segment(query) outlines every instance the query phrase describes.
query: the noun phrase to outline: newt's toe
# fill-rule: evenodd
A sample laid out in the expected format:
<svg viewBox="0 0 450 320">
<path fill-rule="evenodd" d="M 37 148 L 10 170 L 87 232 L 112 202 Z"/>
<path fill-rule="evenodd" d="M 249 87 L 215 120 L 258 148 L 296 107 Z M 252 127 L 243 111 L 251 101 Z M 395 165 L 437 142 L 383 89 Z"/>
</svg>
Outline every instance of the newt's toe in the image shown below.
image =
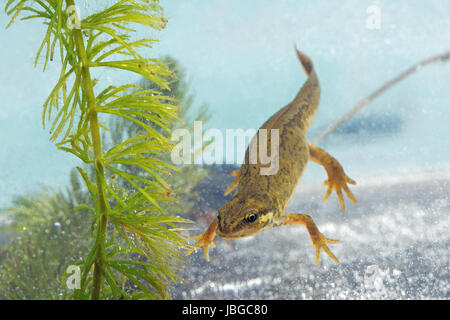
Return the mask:
<svg viewBox="0 0 450 320">
<path fill-rule="evenodd" d="M 346 193 L 349 199 L 356 205 L 357 201 L 355 197 L 349 188 L 347 184 L 351 184 L 355 185 L 357 183 L 350 178 L 341 170 L 337 170 L 334 172 L 329 172 L 329 179 L 324 182 L 324 185 L 328 186 L 326 193 L 322 201 L 324 202 L 328 199 L 334 189 L 336 192 L 341 210 L 344 211 L 345 209 L 344 196 L 342 190 Z"/>
<path fill-rule="evenodd" d="M 335 244 L 339 242 L 339 240 L 335 240 L 326 238 L 321 234 L 320 235 L 320 239 L 316 241 L 311 244 L 311 247 L 315 247 L 316 252 L 315 259 L 315 264 L 317 265 L 319 261 L 320 255 L 320 251 L 321 249 L 326 252 L 331 259 L 337 264 L 339 264 L 340 263 L 336 256 L 334 255 L 328 247 L 327 244 Z"/>
<path fill-rule="evenodd" d="M 202 246 L 203 246 L 204 250 L 204 256 L 207 261 L 209 261 L 209 250 L 208 252 L 209 247 L 215 248 L 215 244 L 213 242 L 213 240 L 215 236 L 218 223 L 217 219 L 215 219 L 210 225 L 207 230 L 203 233 L 199 235 L 192 235 L 189 237 L 199 239 L 196 244 L 195 244 L 186 252 L 186 256 L 191 254 L 192 252 L 196 251 L 196 249 Z"/>
<path fill-rule="evenodd" d="M 199 248 L 203 246 L 204 251 L 204 255 L 205 259 L 209 262 L 210 261 L 209 256 L 209 247 L 215 248 L 215 244 L 211 241 L 208 241 L 203 235 L 195 235 L 190 237 L 200 239 L 194 246 L 187 251 L 185 255 L 189 255 L 195 251 Z"/>
</svg>

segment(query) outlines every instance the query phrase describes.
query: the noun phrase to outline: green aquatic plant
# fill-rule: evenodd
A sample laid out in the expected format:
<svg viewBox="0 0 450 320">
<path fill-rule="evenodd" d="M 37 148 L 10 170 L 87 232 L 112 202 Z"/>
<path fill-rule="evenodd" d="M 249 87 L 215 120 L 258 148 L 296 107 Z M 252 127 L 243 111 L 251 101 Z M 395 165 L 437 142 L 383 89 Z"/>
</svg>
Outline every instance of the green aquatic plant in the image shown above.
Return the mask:
<svg viewBox="0 0 450 320">
<path fill-rule="evenodd" d="M 42 116 L 43 125 L 50 127 L 50 140 L 56 143 L 59 149 L 72 154 L 84 162 L 94 173 L 92 178 L 82 167 L 76 167 L 91 198 L 90 203 L 79 204 L 75 209 L 91 212 L 91 230 L 94 241 L 87 255 L 79 264 L 81 271 L 80 288 L 75 290 L 73 299 L 124 298 L 167 298 L 166 282 L 179 280 L 177 273 L 183 262 L 181 251 L 187 247 L 186 239 L 181 233 L 180 223 L 189 222 L 184 219 L 165 214 L 164 206 L 169 206 L 173 199 L 170 195 L 172 189 L 166 179 L 179 169 L 162 159 L 160 155 L 169 153 L 174 145 L 170 142 L 171 124 L 179 120 L 176 100 L 169 96 L 164 96 L 160 90 L 170 90 L 168 78 L 175 76 L 167 66 L 157 59 L 145 58 L 140 52 L 151 47 L 156 40 L 148 38 L 136 39 L 130 35 L 136 32 L 132 28 L 133 23 L 160 31 L 167 22 L 157 1 L 122 0 L 82 19 L 78 16 L 74 0 L 8 0 L 5 9 L 12 17 L 8 27 L 21 13 L 29 14 L 21 19 L 42 19 L 47 31 L 36 56 L 36 63 L 42 58 L 44 70 L 49 62 L 58 58 L 61 65 L 60 77 L 44 104 Z M 101 83 L 92 76 L 93 70 L 102 67 L 131 72 L 142 76 L 155 84 L 154 88 L 146 89 L 134 84 L 100 87 Z M 122 118 L 140 127 L 139 133 L 106 149 L 102 137 L 109 131 L 105 123 L 109 116 Z M 140 168 L 146 175 L 135 174 L 128 169 L 133 167 Z M 138 290 L 126 291 L 126 283 L 130 283 Z M 120 181 L 128 183 L 134 190 L 124 189 Z"/>
<path fill-rule="evenodd" d="M 78 205 L 90 203 L 90 195 L 82 189 L 78 173 L 73 169 L 70 175 L 70 184 L 67 190 L 52 191 L 45 189 L 37 194 L 17 196 L 13 201 L 13 205 L 8 211 L 10 222 L 7 227 L 11 238 L 6 245 L 0 246 L 0 299 L 61 299 L 70 296 L 71 292 L 64 280 L 65 271 L 69 265 L 74 265 L 79 262 L 79 259 L 86 256 L 94 240 L 90 235 L 89 211 L 85 210 L 74 210 Z"/>
<path fill-rule="evenodd" d="M 177 76 L 174 78 L 166 78 L 169 84 L 170 90 L 166 89 L 159 89 L 164 96 L 168 96 L 177 100 L 179 109 L 179 117 L 181 121 L 174 122 L 170 127 L 171 131 L 181 128 L 189 131 L 192 136 L 194 133 L 194 121 L 201 121 L 203 125 L 207 124 L 211 116 L 208 105 L 204 103 L 194 106 L 195 95 L 190 91 L 190 85 L 186 79 L 187 77 L 184 69 L 177 60 L 170 56 L 166 56 L 159 59 Z M 191 164 L 185 164 L 180 166 L 180 172 L 173 176 L 167 178 L 166 180 L 172 189 L 172 195 L 178 200 L 165 208 L 168 213 L 174 215 L 182 215 L 190 210 L 200 195 L 193 190 L 199 181 L 208 173 L 209 169 Z M 112 118 L 111 125 L 111 136 L 112 144 L 115 145 L 130 137 L 137 136 L 142 129 L 137 125 L 122 118 Z M 145 78 L 141 78 L 137 84 L 140 87 L 146 90 L 158 90 L 157 85 L 153 82 Z M 198 155 L 202 152 L 210 145 L 211 141 L 200 141 L 198 150 L 192 150 L 193 156 Z M 146 174 L 136 167 L 131 167 L 126 169 L 136 175 Z M 169 153 L 161 154 L 161 160 L 168 162 L 171 161 Z M 126 188 L 131 187 L 125 180 L 124 187 Z M 155 130 L 160 131 L 163 129 L 154 125 Z"/>
<path fill-rule="evenodd" d="M 75 210 L 79 205 L 88 204 L 92 207 L 90 193 L 83 188 L 78 172 L 74 168 L 70 175 L 70 183 L 66 190 L 53 191 L 46 189 L 36 194 L 18 196 L 14 199 L 13 204 L 7 211 L 11 223 L 4 227 L 3 232 L 10 235 L 8 243 L 0 246 L 0 299 L 63 299 L 71 295 L 71 291 L 66 284 L 68 277 L 64 277 L 64 270 L 77 263 L 80 257 L 85 257 L 94 240 L 90 235 L 89 210 Z M 183 128 L 193 129 L 193 121 L 200 120 L 206 122 L 208 118 L 208 107 L 204 104 L 193 110 L 194 95 L 190 91 L 183 69 L 177 61 L 170 57 L 165 57 L 161 59 L 177 76 L 169 82 L 170 91 L 162 90 L 162 93 L 178 100 L 178 106 L 183 110 L 178 114 L 184 124 Z M 165 208 L 168 214 L 186 216 L 200 196 L 196 190 L 196 186 L 209 170 L 191 165 L 186 165 L 181 168 L 181 172 L 167 179 L 173 190 L 172 196 L 178 201 Z M 115 117 L 111 119 L 111 134 L 103 139 L 105 145 L 117 145 L 127 137 L 137 136 L 141 128 L 132 122 Z M 144 77 L 138 84 L 147 89 L 154 84 Z M 137 175 L 145 176 L 146 172 L 138 168 L 127 168 Z M 122 190 L 133 190 L 132 186 L 122 181 Z M 179 126 L 181 122 L 173 122 L 171 129 Z M 90 176 L 95 177 L 95 172 L 91 169 Z M 167 154 L 161 154 L 162 158 L 167 158 Z"/>
</svg>

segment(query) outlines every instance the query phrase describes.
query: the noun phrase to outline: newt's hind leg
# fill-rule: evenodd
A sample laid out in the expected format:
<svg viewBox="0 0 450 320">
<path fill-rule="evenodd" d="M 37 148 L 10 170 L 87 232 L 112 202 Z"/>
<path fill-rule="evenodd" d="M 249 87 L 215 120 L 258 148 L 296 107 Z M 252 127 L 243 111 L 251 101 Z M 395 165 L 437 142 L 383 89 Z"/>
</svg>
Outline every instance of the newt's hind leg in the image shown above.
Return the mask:
<svg viewBox="0 0 450 320">
<path fill-rule="evenodd" d="M 225 196 L 229 194 L 238 184 L 239 183 L 239 179 L 240 169 L 236 169 L 238 170 L 232 171 L 231 175 L 236 177 L 234 181 L 228 186 L 224 193 Z"/>
<path fill-rule="evenodd" d="M 315 257 L 315 264 L 317 265 L 319 261 L 320 254 L 320 250 L 324 250 L 335 263 L 339 265 L 339 261 L 335 256 L 328 247 L 327 244 L 334 244 L 339 242 L 338 240 L 334 240 L 326 238 L 319 230 L 313 220 L 309 215 L 301 214 L 287 214 L 282 217 L 281 225 L 305 225 L 310 236 L 312 241 L 311 247 L 315 247 L 316 254 Z"/>
<path fill-rule="evenodd" d="M 343 195 L 342 190 L 343 189 L 351 201 L 355 204 L 358 204 L 354 196 L 348 187 L 347 183 L 352 184 L 356 184 L 356 182 L 347 176 L 339 162 L 335 158 L 330 155 L 324 150 L 308 142 L 310 153 L 310 160 L 319 164 L 323 166 L 327 172 L 329 178 L 323 184 L 329 186 L 323 200 L 325 202 L 328 198 L 333 190 L 335 190 L 337 194 L 339 203 L 343 212 L 345 208 Z"/>
</svg>

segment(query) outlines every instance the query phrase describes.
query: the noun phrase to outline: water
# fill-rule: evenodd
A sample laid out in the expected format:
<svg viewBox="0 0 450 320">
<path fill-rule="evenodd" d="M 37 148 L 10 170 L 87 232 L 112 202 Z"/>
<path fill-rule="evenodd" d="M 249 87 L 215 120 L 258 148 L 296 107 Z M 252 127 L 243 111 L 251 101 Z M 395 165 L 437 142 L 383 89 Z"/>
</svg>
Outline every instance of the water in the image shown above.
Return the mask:
<svg viewBox="0 0 450 320">
<path fill-rule="evenodd" d="M 257 128 L 269 117 L 293 98 L 306 78 L 295 56 L 294 45 L 312 57 L 318 73 L 322 90 L 321 101 L 316 120 L 311 128 L 310 138 L 324 129 L 374 90 L 417 62 L 430 56 L 449 50 L 450 26 L 450 2 L 442 0 L 421 1 L 316 1 L 312 3 L 293 1 L 259 1 L 254 3 L 238 1 L 218 1 L 210 2 L 197 0 L 181 4 L 169 1 L 161 1 L 170 24 L 159 34 L 142 29 L 137 29 L 148 36 L 158 36 L 162 42 L 148 53 L 152 56 L 170 54 L 180 61 L 187 70 L 198 104 L 203 101 L 209 104 L 213 117 L 207 125 L 221 130 Z M 324 141 L 322 145 L 346 165 L 352 165 L 352 174 L 372 176 L 385 173 L 448 169 L 450 161 L 450 141 L 444 137 L 449 135 L 450 63 L 438 64 L 424 68 L 395 86 L 370 104 L 361 114 L 369 119 L 382 116 L 388 121 L 399 121 L 401 127 L 384 136 L 380 135 L 382 128 L 365 136 L 348 134 L 333 138 L 343 142 Z M 0 93 L 3 103 L 0 113 L 0 153 L 0 207 L 8 205 L 14 194 L 39 190 L 41 184 L 54 187 L 66 186 L 69 169 L 78 164 L 71 155 L 57 151 L 54 145 L 48 142 L 48 133 L 42 129 L 40 115 L 42 105 L 58 76 L 59 66 L 51 62 L 45 74 L 41 72 L 42 65 L 38 62 L 38 69 L 33 69 L 34 54 L 45 31 L 37 21 L 26 21 L 15 25 L 0 34 L 2 42 L 10 44 L 0 52 L 0 57 L 9 64 L 0 75 Z M 107 84 L 138 81 L 138 77 L 96 69 L 94 75 Z M 366 8 L 377 5 L 380 11 L 380 29 L 367 29 L 367 20 L 371 17 Z M 94 3 L 80 2 L 81 16 L 86 15 L 96 9 Z M 0 16 L 0 25 L 6 25 L 7 19 L 4 14 Z"/>
<path fill-rule="evenodd" d="M 320 298 L 334 299 L 395 298 L 448 298 L 449 217 L 450 125 L 450 62 L 427 66 L 390 89 L 328 139 L 319 144 L 341 162 L 349 176 L 359 183 L 353 190 L 359 202 L 358 207 L 348 203 L 345 214 L 338 210 L 336 197 L 331 197 L 325 205 L 319 202 L 325 191 L 320 184 L 326 178 L 324 169 L 310 163 L 289 207 L 293 210 L 311 213 L 324 234 L 342 241 L 332 249 L 342 262 L 338 267 L 323 254 L 319 266 L 313 265 L 313 253 L 305 230 L 290 228 L 269 231 L 249 239 L 234 241 L 234 248 L 222 242 L 211 255 L 212 263 L 206 264 L 200 254 L 192 256 L 185 275 L 186 283 L 173 290 L 173 297 L 180 298 L 283 298 L 297 299 Z M 198 102 L 207 102 L 214 116 L 207 126 L 218 130 L 258 128 L 267 118 L 292 99 L 306 79 L 293 51 L 294 44 L 311 57 L 318 73 L 322 91 L 319 111 L 308 135 L 311 139 L 376 89 L 420 60 L 450 50 L 450 2 L 444 0 L 422 1 L 373 1 L 365 0 L 300 2 L 291 0 L 277 1 L 196 1 L 187 2 L 161 1 L 169 21 L 168 28 L 158 35 L 162 42 L 148 55 L 153 56 L 171 54 L 186 67 Z M 19 22 L 0 34 L 1 43 L 9 43 L 0 53 L 0 58 L 7 63 L 0 74 L 2 105 L 0 113 L 0 207 L 9 206 L 14 195 L 38 191 L 42 186 L 61 187 L 67 186 L 69 169 L 78 164 L 70 155 L 57 151 L 40 125 L 42 104 L 58 76 L 58 65 L 50 64 L 46 73 L 33 69 L 33 55 L 43 34 L 42 25 L 36 22 Z M 369 14 L 366 9 L 375 4 L 380 10 L 380 29 L 370 30 L 366 25 Z M 130 76 L 100 71 L 94 74 L 102 81 L 113 82 L 138 80 Z M 6 16 L 1 14 L 0 25 L 7 25 Z M 0 214 L 0 223 L 6 218 Z"/>
<path fill-rule="evenodd" d="M 205 262 L 201 253 L 190 256 L 188 267 L 184 273 L 185 283 L 173 289 L 173 297 L 179 299 L 448 299 L 449 273 L 449 263 L 448 248 L 450 241 L 448 232 L 450 207 L 448 192 L 450 185 L 450 172 L 436 176 L 391 177 L 360 181 L 360 185 L 352 189 L 359 202 L 357 206 L 348 203 L 344 213 L 339 210 L 336 198 L 331 196 L 326 204 L 320 204 L 325 188 L 309 187 L 297 191 L 288 209 L 289 212 L 306 212 L 312 216 L 323 233 L 330 238 L 339 239 L 341 243 L 329 246 L 341 262 L 338 266 L 322 252 L 319 264 L 314 266 L 314 250 L 309 247 L 311 241 L 304 227 L 300 226 L 283 227 L 264 232 L 252 238 L 234 240 L 231 246 L 219 238 L 215 239 L 217 247 L 210 252 L 211 263 Z"/>
<path fill-rule="evenodd" d="M 331 249 L 342 261 L 338 267 L 323 254 L 319 266 L 314 265 L 314 251 L 309 249 L 310 239 L 301 226 L 268 231 L 251 238 L 233 241 L 232 246 L 218 239 L 218 248 L 210 253 L 212 261 L 206 264 L 200 252 L 190 258 L 189 267 L 184 274 L 186 282 L 173 290 L 174 298 L 184 299 L 448 299 L 449 273 L 449 201 L 450 143 L 449 80 L 450 62 L 428 66 L 402 81 L 368 105 L 364 110 L 332 136 L 319 144 L 341 162 L 349 176 L 359 183 L 352 188 L 359 202 L 357 206 L 348 203 L 345 213 L 340 212 L 336 197 L 331 197 L 325 205 L 320 202 L 325 190 L 319 183 L 327 178 L 323 168 L 310 163 L 290 205 L 291 212 L 311 213 L 324 234 L 341 240 Z M 187 13 L 198 25 L 180 19 L 168 32 L 167 47 L 178 53 L 182 47 L 183 55 L 195 69 L 191 70 L 196 91 L 213 106 L 215 113 L 210 125 L 219 128 L 257 128 L 272 114 L 290 101 L 305 80 L 292 48 L 294 44 L 312 57 L 322 88 L 321 103 L 308 137 L 313 138 L 369 94 L 420 60 L 449 50 L 450 3 L 444 1 L 418 2 L 359 1 L 299 3 L 294 1 L 262 2 L 247 4 L 221 1 L 210 5 L 186 4 L 168 11 L 176 18 Z M 366 9 L 371 4 L 380 5 L 382 22 L 379 30 L 365 29 Z M 191 51 L 175 42 L 175 33 L 180 34 L 181 24 L 189 38 Z M 208 20 L 214 11 L 217 18 Z"/>
</svg>

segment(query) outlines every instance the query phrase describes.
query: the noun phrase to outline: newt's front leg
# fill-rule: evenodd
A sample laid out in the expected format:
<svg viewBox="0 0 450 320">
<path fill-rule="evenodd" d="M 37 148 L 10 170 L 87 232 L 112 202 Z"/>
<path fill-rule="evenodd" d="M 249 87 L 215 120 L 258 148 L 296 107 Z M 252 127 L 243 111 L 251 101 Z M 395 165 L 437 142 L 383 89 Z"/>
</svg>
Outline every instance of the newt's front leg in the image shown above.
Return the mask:
<svg viewBox="0 0 450 320">
<path fill-rule="evenodd" d="M 214 248 L 215 246 L 213 242 L 216 232 L 218 225 L 218 221 L 219 220 L 215 219 L 214 220 L 205 232 L 199 235 L 195 235 L 190 237 L 199 239 L 199 241 L 190 249 L 186 252 L 186 255 L 188 255 L 195 251 L 198 248 L 202 246 L 204 247 L 204 256 L 207 261 L 209 261 L 209 254 L 208 250 L 209 246 L 213 247 Z"/>
<path fill-rule="evenodd" d="M 356 182 L 347 176 L 339 162 L 335 158 L 330 155 L 324 150 L 310 143 L 308 143 L 310 154 L 310 160 L 319 164 L 323 166 L 327 172 L 329 178 L 323 183 L 328 186 L 328 188 L 323 200 L 325 202 L 328 198 L 334 189 L 336 191 L 341 209 L 343 212 L 345 208 L 342 190 L 343 189 L 351 201 L 355 204 L 357 204 L 357 201 L 352 193 L 348 187 L 347 183 L 352 184 L 356 184 Z"/>
<path fill-rule="evenodd" d="M 305 225 L 310 236 L 312 241 L 311 247 L 315 247 L 316 252 L 315 261 L 316 266 L 319 262 L 320 252 L 321 249 L 325 251 L 336 264 L 339 264 L 339 260 L 335 256 L 328 247 L 327 244 L 334 244 L 339 242 L 338 240 L 334 240 L 326 238 L 319 230 L 313 220 L 309 215 L 301 214 L 285 214 L 281 219 L 281 225 Z"/>
</svg>

